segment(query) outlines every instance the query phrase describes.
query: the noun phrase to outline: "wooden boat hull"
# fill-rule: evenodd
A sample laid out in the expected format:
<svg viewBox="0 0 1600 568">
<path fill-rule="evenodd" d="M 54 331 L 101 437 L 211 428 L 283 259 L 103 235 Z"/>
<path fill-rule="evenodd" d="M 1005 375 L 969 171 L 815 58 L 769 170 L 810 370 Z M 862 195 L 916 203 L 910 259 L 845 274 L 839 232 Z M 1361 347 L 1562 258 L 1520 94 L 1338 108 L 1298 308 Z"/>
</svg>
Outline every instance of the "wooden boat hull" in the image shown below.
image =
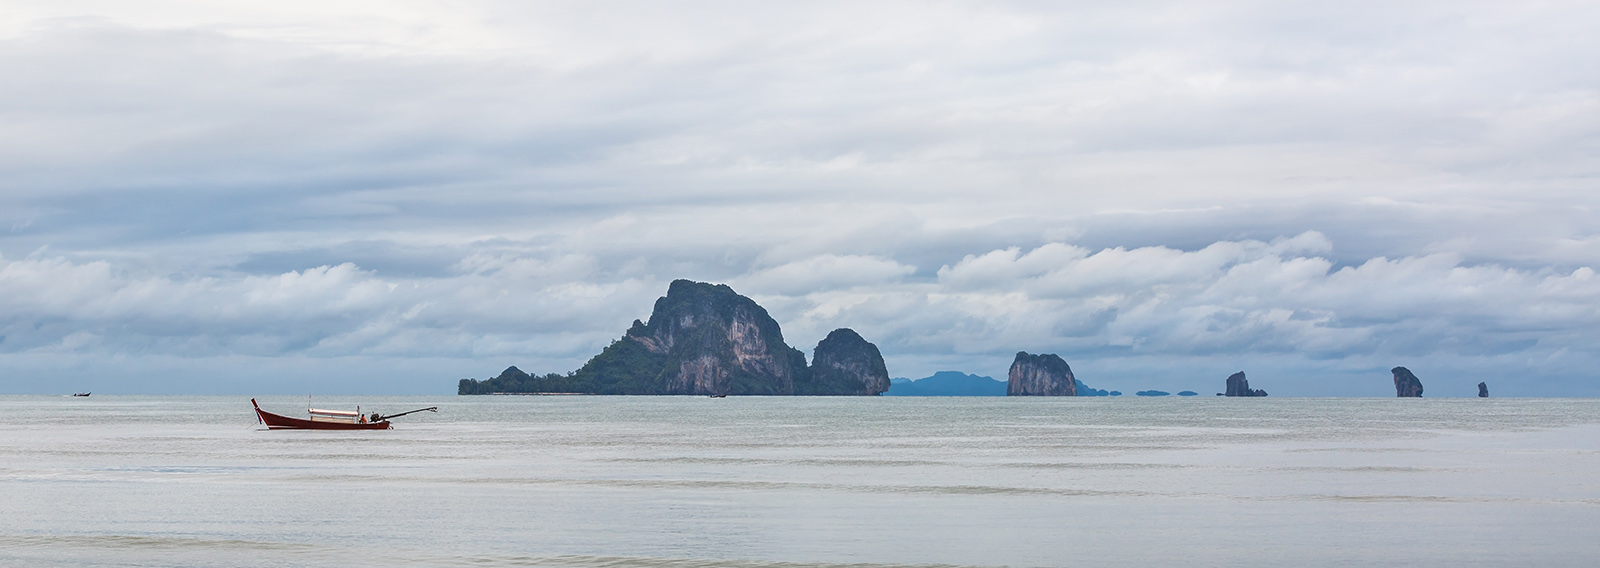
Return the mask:
<svg viewBox="0 0 1600 568">
<path fill-rule="evenodd" d="M 383 430 L 392 428 L 391 422 L 385 421 L 369 423 L 352 422 L 354 423 L 318 421 L 289 417 L 267 412 L 261 409 L 253 398 L 252 403 L 255 407 L 255 411 L 260 421 L 270 429 L 306 429 L 329 430 Z"/>
</svg>

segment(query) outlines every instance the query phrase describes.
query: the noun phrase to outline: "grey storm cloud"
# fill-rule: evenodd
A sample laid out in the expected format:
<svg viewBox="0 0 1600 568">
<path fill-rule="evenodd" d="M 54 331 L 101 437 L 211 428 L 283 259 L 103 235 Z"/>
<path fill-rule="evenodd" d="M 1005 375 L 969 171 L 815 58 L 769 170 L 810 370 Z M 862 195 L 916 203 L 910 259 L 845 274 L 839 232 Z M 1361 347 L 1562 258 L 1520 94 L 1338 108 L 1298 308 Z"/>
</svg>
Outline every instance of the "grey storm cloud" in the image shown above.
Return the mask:
<svg viewBox="0 0 1600 568">
<path fill-rule="evenodd" d="M 1016 349 L 1062 352 L 1096 386 L 1158 388 L 1260 367 L 1281 378 L 1281 394 L 1382 394 L 1383 369 L 1401 363 L 1445 375 L 1507 381 L 1505 394 L 1600 394 L 1594 377 L 1600 206 L 1600 53 L 1591 47 L 1600 9 L 1588 3 L 936 3 L 271 3 L 222 5 L 12 2 L 0 26 L 0 282 L 0 391 L 70 391 L 87 374 L 122 392 L 332 389 L 432 393 L 512 363 L 541 372 L 570 370 L 622 332 L 675 277 L 726 282 L 768 306 L 801 349 L 842 325 L 879 344 L 897 377 L 948 369 L 998 375 Z M 1375 374 L 1376 387 L 1340 383 Z"/>
</svg>

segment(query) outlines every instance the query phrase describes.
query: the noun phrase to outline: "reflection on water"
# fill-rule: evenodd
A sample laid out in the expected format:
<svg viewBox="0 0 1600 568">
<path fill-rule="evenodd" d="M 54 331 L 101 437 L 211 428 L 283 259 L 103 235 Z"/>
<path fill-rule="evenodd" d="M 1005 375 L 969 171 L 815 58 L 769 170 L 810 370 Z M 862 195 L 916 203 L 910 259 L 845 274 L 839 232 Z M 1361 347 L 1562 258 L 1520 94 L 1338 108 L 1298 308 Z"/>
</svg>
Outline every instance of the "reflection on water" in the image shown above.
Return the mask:
<svg viewBox="0 0 1600 568">
<path fill-rule="evenodd" d="M 2 396 L 0 405 L 0 565 L 37 566 L 881 566 L 966 565 L 981 566 L 1584 565 L 1599 554 L 1600 488 L 1589 479 L 1600 467 L 1600 401 L 1503 399 L 1230 399 L 507 397 L 317 399 L 318 407 L 387 412 L 438 404 L 440 413 L 406 416 L 390 431 L 318 432 L 261 430 L 245 397 L 102 397 Z M 306 404 L 304 397 L 260 398 L 263 408 L 290 413 Z"/>
</svg>

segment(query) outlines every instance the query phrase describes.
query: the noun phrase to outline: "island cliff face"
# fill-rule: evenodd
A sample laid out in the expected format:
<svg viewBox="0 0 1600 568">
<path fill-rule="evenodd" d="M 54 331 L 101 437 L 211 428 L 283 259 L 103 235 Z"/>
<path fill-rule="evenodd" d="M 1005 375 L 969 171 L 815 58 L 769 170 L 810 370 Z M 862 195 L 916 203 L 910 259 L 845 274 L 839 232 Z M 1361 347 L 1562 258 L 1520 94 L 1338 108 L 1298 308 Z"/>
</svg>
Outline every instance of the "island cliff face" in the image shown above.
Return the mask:
<svg viewBox="0 0 1600 568">
<path fill-rule="evenodd" d="M 1410 371 L 1404 367 L 1396 367 L 1391 370 L 1397 394 L 1397 397 L 1422 397 L 1423 387 L 1419 379 Z"/>
<path fill-rule="evenodd" d="M 1047 354 L 1031 355 L 1025 352 L 1018 352 L 1009 371 L 1007 389 L 1007 396 L 1076 396 L 1076 381 L 1068 364 L 1055 354 Z"/>
<path fill-rule="evenodd" d="M 1241 371 L 1233 374 L 1226 379 L 1226 389 L 1225 396 L 1234 397 L 1263 397 L 1268 396 L 1267 392 L 1263 390 L 1250 388 L 1245 373 Z"/>
<path fill-rule="evenodd" d="M 879 349 L 848 328 L 836 330 L 816 346 L 815 366 L 808 368 L 804 353 L 785 344 L 779 324 L 760 305 L 725 286 L 678 279 L 670 284 L 667 295 L 657 300 L 648 322 L 635 320 L 628 331 L 574 373 L 531 376 L 512 367 L 496 378 L 482 381 L 463 379 L 458 387 L 458 394 L 541 393 L 721 395 L 875 395 L 889 389 L 889 378 Z"/>
<path fill-rule="evenodd" d="M 878 349 L 855 332 L 847 328 L 841 328 L 833 331 L 817 345 L 813 352 L 810 376 L 796 385 L 795 394 L 831 394 L 876 395 L 887 391 L 890 386 L 890 379 L 883 359 Z"/>
<path fill-rule="evenodd" d="M 621 342 L 636 344 L 661 362 L 653 377 L 627 376 L 625 380 L 635 383 L 630 391 L 645 390 L 655 394 L 788 394 L 794 392 L 796 380 L 806 373 L 804 354 L 784 343 L 779 325 L 764 309 L 748 298 L 737 294 L 728 286 L 678 280 L 671 283 L 667 295 L 657 300 L 648 324 L 636 319 Z M 584 366 L 588 369 L 604 356 L 604 352 Z M 638 375 L 642 373 L 627 370 L 619 375 Z"/>
</svg>

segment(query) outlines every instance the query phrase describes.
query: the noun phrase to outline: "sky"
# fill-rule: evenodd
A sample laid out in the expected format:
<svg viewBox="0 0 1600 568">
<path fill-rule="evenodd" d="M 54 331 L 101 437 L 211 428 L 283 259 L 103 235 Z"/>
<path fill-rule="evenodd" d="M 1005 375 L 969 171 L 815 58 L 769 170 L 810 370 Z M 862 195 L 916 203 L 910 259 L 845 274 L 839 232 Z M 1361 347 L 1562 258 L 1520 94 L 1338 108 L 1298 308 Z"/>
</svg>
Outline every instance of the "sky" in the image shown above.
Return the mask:
<svg viewBox="0 0 1600 568">
<path fill-rule="evenodd" d="M 569 372 L 618 337 L 678 278 L 725 283 L 769 309 L 790 344 L 808 353 L 832 329 L 849 326 L 880 347 L 892 376 L 918 378 L 946 369 L 1003 378 L 1016 351 L 1057 353 L 1093 388 L 1217 391 L 1235 370 L 1276 396 L 1392 396 L 1391 366 L 1413 369 L 1431 396 L 1474 396 L 1483 380 L 1495 396 L 1600 396 L 1600 38 L 1600 5 L 1592 2 L 898 2 L 146 1 L 6 0 L 0 17 L 0 393 L 452 394 L 459 378 L 489 378 L 511 364 L 531 373 Z"/>
</svg>

